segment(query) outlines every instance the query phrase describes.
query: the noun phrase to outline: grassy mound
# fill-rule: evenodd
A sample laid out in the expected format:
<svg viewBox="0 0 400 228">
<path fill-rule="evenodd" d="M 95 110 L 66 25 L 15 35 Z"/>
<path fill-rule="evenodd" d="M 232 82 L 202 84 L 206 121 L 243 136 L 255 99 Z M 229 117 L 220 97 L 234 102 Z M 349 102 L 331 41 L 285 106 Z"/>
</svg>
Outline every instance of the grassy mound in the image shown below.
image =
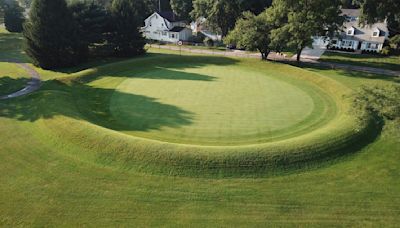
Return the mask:
<svg viewBox="0 0 400 228">
<path fill-rule="evenodd" d="M 226 176 L 262 174 L 284 171 L 326 158 L 344 153 L 352 146 L 364 144 L 372 126 L 368 120 L 362 120 L 349 112 L 351 104 L 344 97 L 351 93 L 350 89 L 331 79 L 296 68 L 280 64 L 264 63 L 254 60 L 242 60 L 210 57 L 206 58 L 191 56 L 162 55 L 158 54 L 139 59 L 122 62 L 80 72 L 60 80 L 46 82 L 42 91 L 18 102 L 4 102 L 0 115 L 39 123 L 35 125 L 36 131 L 41 133 L 37 137 L 66 153 L 96 163 L 155 173 L 166 173 L 176 175 L 215 175 Z M 158 62 L 174 67 L 171 62 L 202 65 L 214 64 L 219 62 L 234 66 L 257 68 L 260 71 L 281 77 L 286 82 L 299 85 L 309 91 L 314 91 L 313 97 L 325 104 L 321 106 L 319 118 L 314 118 L 309 124 L 299 128 L 292 134 L 288 134 L 283 138 L 277 138 L 269 142 L 248 145 L 228 146 L 201 146 L 162 142 L 129 135 L 116 131 L 121 125 L 106 105 L 111 103 L 119 85 L 124 82 L 134 67 L 137 72 L 147 72 L 149 66 Z"/>
</svg>

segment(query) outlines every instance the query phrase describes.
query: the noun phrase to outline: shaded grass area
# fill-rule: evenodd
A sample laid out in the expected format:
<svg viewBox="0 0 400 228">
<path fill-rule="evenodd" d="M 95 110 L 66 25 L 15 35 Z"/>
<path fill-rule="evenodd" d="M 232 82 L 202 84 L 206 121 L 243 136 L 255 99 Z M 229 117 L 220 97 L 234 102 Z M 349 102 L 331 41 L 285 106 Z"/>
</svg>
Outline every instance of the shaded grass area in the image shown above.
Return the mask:
<svg viewBox="0 0 400 228">
<path fill-rule="evenodd" d="M 320 61 L 325 62 L 329 62 L 345 64 L 353 65 L 358 66 L 378 68 L 392 70 L 396 71 L 400 71 L 400 56 L 384 56 L 364 54 L 336 53 L 338 52 L 325 52 L 323 56 L 320 59 Z"/>
</svg>

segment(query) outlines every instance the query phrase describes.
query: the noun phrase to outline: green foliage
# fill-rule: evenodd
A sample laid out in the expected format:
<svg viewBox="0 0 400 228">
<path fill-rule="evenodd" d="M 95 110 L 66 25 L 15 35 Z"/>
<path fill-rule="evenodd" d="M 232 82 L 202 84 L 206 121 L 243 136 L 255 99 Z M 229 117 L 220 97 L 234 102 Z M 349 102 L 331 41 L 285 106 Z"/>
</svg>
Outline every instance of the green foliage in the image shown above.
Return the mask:
<svg viewBox="0 0 400 228">
<path fill-rule="evenodd" d="M 24 18 L 23 13 L 23 9 L 19 4 L 19 3 L 14 0 L 10 0 L 5 4 L 4 9 L 4 21 L 6 29 L 10 32 L 16 32 L 20 33 L 23 29 L 22 25 L 25 19 Z"/>
<path fill-rule="evenodd" d="M 64 0 L 34 0 L 31 7 L 29 19 L 24 26 L 24 35 L 26 42 L 26 52 L 29 57 L 31 57 L 34 64 L 45 69 L 50 69 L 73 66 L 81 63 L 83 58 L 82 53 L 82 49 L 84 49 L 81 44 L 79 34 L 79 29 L 75 21 Z"/>
<path fill-rule="evenodd" d="M 249 11 L 257 15 L 264 11 L 264 10 L 272 5 L 272 0 L 242 0 L 241 3 L 241 10 L 244 11 Z"/>
<path fill-rule="evenodd" d="M 391 39 L 390 37 L 390 43 L 389 41 L 390 46 L 396 53 L 400 53 L 400 34 L 395 36 L 394 35 Z"/>
<path fill-rule="evenodd" d="M 264 13 L 257 16 L 250 12 L 245 12 L 242 18 L 237 21 L 235 27 L 228 35 L 223 41 L 227 44 L 236 44 L 236 46 L 240 48 L 244 48 L 249 51 L 258 51 L 262 54 L 262 58 L 265 59 L 267 58 L 270 51 L 270 37 L 271 23 L 268 22 L 268 14 Z"/>
<path fill-rule="evenodd" d="M 190 13 L 193 9 L 193 4 L 192 0 L 171 0 L 170 3 L 173 11 L 178 17 L 182 19 L 189 20 L 190 18 Z"/>
<path fill-rule="evenodd" d="M 353 99 L 354 104 L 356 109 L 366 110 L 372 115 L 382 119 L 394 120 L 400 118 L 400 85 L 392 84 L 391 85 L 379 86 L 363 86 L 354 94 Z"/>
<path fill-rule="evenodd" d="M 214 46 L 214 42 L 211 38 L 207 37 L 203 40 L 203 42 L 206 47 L 210 47 Z"/>
<path fill-rule="evenodd" d="M 143 13 L 146 7 L 141 0 L 113 0 L 111 7 L 111 14 L 113 21 L 113 30 L 108 38 L 108 42 L 112 45 L 117 56 L 130 57 L 140 55 L 145 53 L 144 47 L 145 43 L 145 39 L 139 29 L 143 21 L 144 16 Z"/>
<path fill-rule="evenodd" d="M 239 0 L 193 0 L 193 10 L 190 15 L 194 18 L 205 17 L 209 26 L 213 29 L 217 30 L 221 32 L 222 36 L 226 36 L 230 30 L 234 28 L 237 18 L 240 16 L 241 12 L 240 4 Z"/>
<path fill-rule="evenodd" d="M 69 5 L 69 9 L 70 9 L 76 22 L 79 27 L 80 41 L 85 48 L 87 53 L 89 47 L 94 47 L 98 46 L 106 41 L 106 34 L 110 29 L 111 23 L 111 18 L 104 6 L 94 1 L 74 1 Z"/>
<path fill-rule="evenodd" d="M 382 21 L 387 20 L 389 29 L 392 36 L 393 35 L 400 34 L 400 1 L 396 0 L 387 0 L 383 1 L 371 0 L 356 0 L 361 6 L 362 15 L 361 20 L 365 23 L 372 24 L 378 21 Z"/>
<path fill-rule="evenodd" d="M 272 46 L 278 47 L 281 49 L 286 48 L 284 47 L 295 49 L 297 53 L 297 60 L 300 61 L 301 52 L 304 48 L 312 45 L 312 36 L 322 36 L 331 37 L 342 26 L 344 19 L 341 15 L 340 4 L 340 0 L 301 0 L 297 1 L 289 0 L 275 0 L 272 6 L 267 11 L 267 13 L 270 17 L 271 23 L 273 23 L 276 28 L 271 33 Z"/>
</svg>

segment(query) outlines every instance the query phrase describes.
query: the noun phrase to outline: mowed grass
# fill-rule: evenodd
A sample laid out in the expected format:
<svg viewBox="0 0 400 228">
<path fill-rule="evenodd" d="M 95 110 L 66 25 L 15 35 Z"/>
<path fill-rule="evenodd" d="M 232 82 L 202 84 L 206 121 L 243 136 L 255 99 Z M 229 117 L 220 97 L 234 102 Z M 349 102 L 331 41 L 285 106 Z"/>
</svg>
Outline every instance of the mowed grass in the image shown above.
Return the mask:
<svg viewBox="0 0 400 228">
<path fill-rule="evenodd" d="M 358 66 L 378 68 L 392 70 L 396 71 L 400 71 L 400 56 L 383 56 L 367 54 L 359 54 L 343 53 L 329 52 L 325 52 L 323 56 L 321 57 L 320 61 L 354 65 Z"/>
<path fill-rule="evenodd" d="M 83 76 L 82 80 L 89 80 L 88 84 L 74 87 L 67 80 L 78 75 L 57 74 L 46 73 L 45 79 L 55 76 L 66 77 L 61 81 L 47 81 L 42 90 L 30 96 L 0 103 L 0 111 L 13 106 L 13 115 L 2 112 L 0 119 L 0 226 L 112 226 L 162 226 L 221 227 L 244 226 L 379 226 L 388 227 L 397 225 L 400 221 L 400 166 L 398 162 L 400 158 L 400 123 L 395 121 L 386 122 L 383 131 L 373 143 L 349 155 L 311 167 L 270 176 L 261 175 L 257 178 L 198 178 L 148 174 L 99 162 L 93 162 L 93 152 L 100 140 L 106 143 L 111 139 L 99 134 L 97 140 L 83 137 L 92 127 L 87 120 L 105 125 L 111 121 L 101 101 L 115 93 L 114 89 L 127 78 L 105 82 L 113 77 L 96 78 L 96 87 L 92 87 L 89 79 Z M 309 69 L 322 76 L 326 75 L 354 89 L 363 84 L 379 84 L 386 85 L 399 82 L 391 78 L 354 72 L 317 69 Z M 97 107 L 96 114 L 82 115 L 84 100 L 93 99 L 88 108 Z M 114 147 L 115 151 L 109 151 L 110 156 L 120 148 Z M 121 141 L 120 149 L 125 146 Z"/>
<path fill-rule="evenodd" d="M 25 86 L 29 79 L 29 75 L 21 68 L 14 64 L 8 63 L 22 58 L 21 49 L 22 48 L 20 35 L 8 33 L 5 29 L 0 27 L 0 90 L 0 96 L 6 95 L 17 91 L 21 89 Z"/>
<path fill-rule="evenodd" d="M 268 72 L 256 71 L 242 65 L 238 66 L 229 66 L 206 64 L 202 66 L 195 66 L 184 63 L 169 68 L 159 67 L 151 68 L 147 71 L 142 69 L 141 72 L 128 72 L 120 73 L 119 77 L 124 76 L 126 79 L 116 87 L 117 92 L 112 95 L 110 102 L 111 115 L 123 126 L 122 131 L 132 135 L 178 143 L 191 143 L 205 145 L 228 145 L 248 143 L 257 143 L 283 137 L 318 121 L 319 116 L 328 108 L 321 100 L 325 99 L 330 100 L 322 92 L 311 86 L 291 84 L 283 80 L 285 78 L 278 72 L 272 71 Z M 114 78 L 106 77 L 96 82 L 92 82 L 91 86 L 109 84 Z M 148 65 L 157 64 L 155 60 Z M 311 95 L 307 93 L 307 89 L 312 91 Z M 203 61 L 199 58 L 197 63 Z"/>
</svg>

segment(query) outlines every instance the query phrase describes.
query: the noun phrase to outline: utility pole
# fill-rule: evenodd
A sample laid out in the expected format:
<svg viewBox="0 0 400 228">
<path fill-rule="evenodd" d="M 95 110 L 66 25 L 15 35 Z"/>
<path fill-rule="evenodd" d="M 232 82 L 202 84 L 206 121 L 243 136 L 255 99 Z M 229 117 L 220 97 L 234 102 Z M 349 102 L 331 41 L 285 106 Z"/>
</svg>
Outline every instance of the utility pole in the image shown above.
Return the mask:
<svg viewBox="0 0 400 228">
<path fill-rule="evenodd" d="M 159 0 L 159 12 L 161 12 L 161 0 Z"/>
</svg>

